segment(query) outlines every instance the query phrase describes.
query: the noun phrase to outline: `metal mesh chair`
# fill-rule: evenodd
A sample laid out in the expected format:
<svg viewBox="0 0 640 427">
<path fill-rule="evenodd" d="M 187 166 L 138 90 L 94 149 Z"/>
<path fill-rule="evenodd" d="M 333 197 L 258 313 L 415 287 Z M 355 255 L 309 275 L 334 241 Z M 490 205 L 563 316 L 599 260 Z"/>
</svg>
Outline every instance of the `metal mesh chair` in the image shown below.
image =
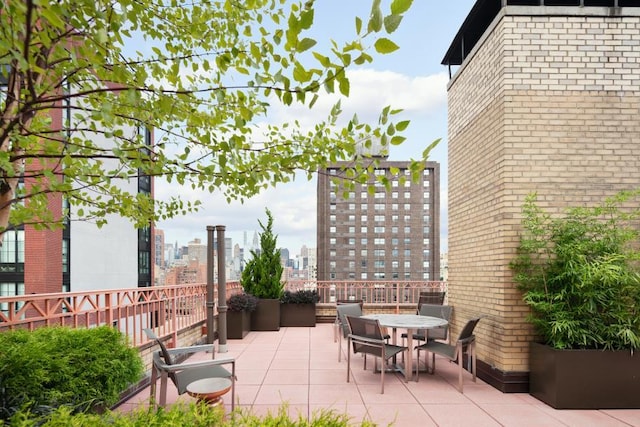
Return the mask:
<svg viewBox="0 0 640 427">
<path fill-rule="evenodd" d="M 160 377 L 160 395 L 159 406 L 165 406 L 167 393 L 167 378 L 175 384 L 179 395 L 184 394 L 188 384 L 201 379 L 210 378 L 227 378 L 231 380 L 231 409 L 235 408 L 235 359 L 227 357 L 201 361 L 177 363 L 176 358 L 182 356 L 188 356 L 194 353 L 205 351 L 213 353 L 213 345 L 202 345 L 168 349 L 151 329 L 143 329 L 149 339 L 156 341 L 161 349 L 153 353 L 153 363 L 151 377 L 150 397 L 153 402 L 156 398 L 156 383 L 159 373 Z M 231 371 L 227 370 L 223 365 L 230 365 Z"/>
<path fill-rule="evenodd" d="M 424 292 L 420 292 L 418 304 L 418 312 L 423 304 L 428 304 L 443 305 L 446 294 L 446 292 L 422 291 Z"/>
<path fill-rule="evenodd" d="M 346 318 L 350 328 L 351 332 L 348 336 L 349 346 L 353 348 L 353 353 L 360 353 L 364 354 L 364 367 L 366 371 L 367 355 L 372 355 L 376 357 L 374 364 L 374 370 L 377 370 L 377 358 L 381 358 L 382 364 L 380 371 L 381 373 L 381 393 L 384 394 L 384 385 L 385 365 L 387 361 L 395 356 L 399 353 L 406 351 L 407 347 L 387 343 L 384 337 L 378 320 L 351 316 L 346 315 Z M 347 373 L 347 382 L 349 382 L 350 376 L 350 369 L 351 351 L 348 351 L 347 362 L 348 362 Z"/>
<path fill-rule="evenodd" d="M 338 360 L 340 363 L 342 352 L 342 343 L 343 339 L 347 339 L 350 332 L 349 326 L 346 317 L 347 315 L 359 317 L 362 316 L 363 312 L 361 304 L 357 302 L 354 303 L 338 304 L 336 308 L 337 310 L 336 321 L 339 332 L 338 337 Z"/>
<path fill-rule="evenodd" d="M 472 374 L 474 383 L 476 379 L 476 365 L 475 342 L 475 336 L 473 332 L 481 317 L 477 317 L 469 320 L 464 327 L 454 345 L 449 344 L 433 340 L 429 340 L 425 344 L 415 347 L 417 351 L 417 360 L 419 361 L 420 355 L 420 351 L 426 351 L 425 362 L 429 371 L 428 352 L 432 352 L 432 368 L 431 373 L 435 373 L 435 355 L 437 354 L 458 363 L 459 374 L 458 383 L 458 389 L 462 394 L 463 390 L 463 355 L 466 350 L 468 357 L 468 367 Z M 416 374 L 419 379 L 419 374 L 418 369 L 419 363 L 416 363 Z"/>
</svg>

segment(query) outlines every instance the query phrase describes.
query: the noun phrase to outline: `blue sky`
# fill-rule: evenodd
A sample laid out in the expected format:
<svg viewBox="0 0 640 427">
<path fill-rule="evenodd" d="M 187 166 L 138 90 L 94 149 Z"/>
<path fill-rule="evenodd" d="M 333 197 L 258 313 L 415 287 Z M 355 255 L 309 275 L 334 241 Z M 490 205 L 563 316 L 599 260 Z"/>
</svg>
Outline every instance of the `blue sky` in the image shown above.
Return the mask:
<svg viewBox="0 0 640 427">
<path fill-rule="evenodd" d="M 404 110 L 401 118 L 411 120 L 411 125 L 405 133 L 407 139 L 403 145 L 391 148 L 390 159 L 403 160 L 419 156 L 426 146 L 436 139 L 441 138 L 440 144 L 432 153 L 430 159 L 441 163 L 441 234 L 443 252 L 447 249 L 447 122 L 446 85 L 449 80 L 447 68 L 440 63 L 456 33 L 476 0 L 414 0 L 414 4 L 400 27 L 391 37 L 401 48 L 393 54 L 375 57 L 374 63 L 351 72 L 351 97 L 342 104 L 347 118 L 357 113 L 361 121 L 375 121 L 380 110 L 387 105 Z M 196 237 L 206 241 L 206 225 L 226 225 L 226 236 L 242 246 L 245 233 L 250 241 L 259 227 L 257 221 L 265 218 L 265 206 L 272 210 L 279 246 L 288 248 L 292 257 L 299 253 L 301 246 L 316 247 L 316 180 L 308 181 L 304 178 L 266 191 L 244 203 L 228 203 L 218 194 L 180 189 L 180 193 L 187 199 L 203 201 L 203 208 L 198 213 L 161 222 L 156 225 L 165 232 L 165 242 L 185 245 Z M 315 22 L 311 35 L 321 44 L 331 38 L 338 41 L 352 37 L 354 16 L 367 16 L 370 6 L 370 1 L 317 0 Z M 320 102 L 318 111 L 298 109 L 295 117 L 304 123 L 322 119 L 325 115 Z M 291 117 L 292 111 L 275 108 L 269 115 L 271 121 L 284 121 Z M 156 181 L 156 197 L 176 192 L 176 190 Z M 383 0 L 383 7 L 388 7 L 388 1 Z"/>
</svg>

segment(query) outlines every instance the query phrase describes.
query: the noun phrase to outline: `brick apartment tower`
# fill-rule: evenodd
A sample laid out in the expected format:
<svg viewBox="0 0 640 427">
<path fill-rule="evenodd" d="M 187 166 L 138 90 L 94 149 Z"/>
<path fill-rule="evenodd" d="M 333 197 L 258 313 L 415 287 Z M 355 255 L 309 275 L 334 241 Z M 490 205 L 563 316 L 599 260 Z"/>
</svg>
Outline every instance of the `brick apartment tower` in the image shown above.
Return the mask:
<svg viewBox="0 0 640 427">
<path fill-rule="evenodd" d="M 375 176 L 384 175 L 391 181 L 391 188 L 388 192 L 381 184 L 376 184 L 376 191 L 371 195 L 367 190 L 367 185 L 358 184 L 344 196 L 341 186 L 332 180 L 341 176 L 341 167 L 348 166 L 350 162 L 335 163 L 318 175 L 317 194 L 317 281 L 335 280 L 352 281 L 422 281 L 440 280 L 439 252 L 440 248 L 439 163 L 427 162 L 420 180 L 413 183 L 409 174 L 409 162 L 381 160 L 374 172 Z M 393 176 L 390 172 L 391 167 L 399 169 L 401 174 Z"/>
<path fill-rule="evenodd" d="M 479 376 L 503 391 L 528 391 L 528 345 L 534 338 L 532 329 L 525 319 L 528 310 L 514 284 L 509 266 L 518 244 L 522 205 L 527 194 L 537 192 L 540 205 L 560 211 L 568 205 L 595 204 L 623 189 L 638 188 L 640 178 L 640 3 L 628 0 L 477 0 L 442 61 L 445 66 L 459 66 L 448 85 L 449 187 L 449 303 L 454 306 L 452 336 L 456 337 L 466 319 L 477 314 L 486 314 L 477 330 Z"/>
</svg>

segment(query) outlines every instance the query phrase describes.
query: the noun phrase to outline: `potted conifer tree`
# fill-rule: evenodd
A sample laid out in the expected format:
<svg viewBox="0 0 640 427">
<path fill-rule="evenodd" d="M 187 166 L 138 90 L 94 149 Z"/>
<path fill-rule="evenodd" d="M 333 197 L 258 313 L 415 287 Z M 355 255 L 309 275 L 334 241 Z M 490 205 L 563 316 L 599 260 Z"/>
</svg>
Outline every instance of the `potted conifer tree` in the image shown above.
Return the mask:
<svg viewBox="0 0 640 427">
<path fill-rule="evenodd" d="M 258 331 L 274 331 L 280 329 L 280 299 L 284 290 L 284 286 L 281 280 L 283 269 L 280 258 L 280 251 L 277 247 L 277 236 L 273 232 L 273 217 L 270 211 L 266 208 L 267 221 L 266 225 L 258 221 L 261 228 L 260 239 L 260 251 L 251 250 L 251 257 L 242 272 L 241 281 L 244 291 L 258 298 L 258 304 L 251 317 L 251 330 Z"/>
<path fill-rule="evenodd" d="M 640 408 L 640 381 L 637 374 L 640 370 L 640 233 L 637 226 L 640 215 L 637 205 L 637 197 L 640 191 L 621 193 L 607 200 L 602 206 L 570 208 L 564 216 L 552 217 L 537 206 L 535 194 L 528 197 L 523 208 L 523 230 L 517 256 L 511 263 L 516 283 L 523 292 L 524 300 L 531 308 L 530 320 L 539 336 L 539 342 L 530 343 L 530 394 L 557 409 Z"/>
</svg>

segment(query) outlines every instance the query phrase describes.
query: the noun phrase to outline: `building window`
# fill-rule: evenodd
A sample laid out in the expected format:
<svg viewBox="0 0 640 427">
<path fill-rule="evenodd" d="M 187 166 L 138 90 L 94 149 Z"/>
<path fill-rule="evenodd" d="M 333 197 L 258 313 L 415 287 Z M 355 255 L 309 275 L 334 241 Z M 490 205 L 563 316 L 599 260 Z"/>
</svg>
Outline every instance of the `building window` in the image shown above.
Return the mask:
<svg viewBox="0 0 640 427">
<path fill-rule="evenodd" d="M 374 263 L 374 268 L 384 268 L 385 264 L 384 260 L 375 260 Z"/>
<path fill-rule="evenodd" d="M 361 256 L 362 258 L 366 258 L 367 256 L 367 249 L 361 249 Z"/>
<path fill-rule="evenodd" d="M 355 249 L 349 249 L 348 254 L 351 257 L 355 257 Z"/>
<path fill-rule="evenodd" d="M 411 276 L 410 272 L 405 272 L 404 275 L 404 279 L 406 280 L 408 280 L 412 277 Z"/>
<path fill-rule="evenodd" d="M 348 274 L 348 278 L 351 279 L 355 279 L 355 272 L 349 272 Z"/>
<path fill-rule="evenodd" d="M 330 230 L 329 228 L 330 233 L 336 233 L 336 227 L 334 226 L 330 226 Z"/>
<path fill-rule="evenodd" d="M 423 204 L 423 210 L 425 211 L 429 211 L 430 209 L 430 205 L 428 203 L 424 203 L 426 204 Z"/>
<path fill-rule="evenodd" d="M 399 218 L 400 217 L 396 214 L 393 214 L 391 217 L 392 222 L 397 222 Z"/>
<path fill-rule="evenodd" d="M 404 229 L 404 233 L 406 234 L 410 234 L 410 226 L 405 226 Z"/>
<path fill-rule="evenodd" d="M 425 187 L 430 187 L 430 181 L 428 180 L 424 180 L 423 185 Z"/>
<path fill-rule="evenodd" d="M 404 222 L 410 222 L 411 220 L 411 215 L 404 215 Z"/>
<path fill-rule="evenodd" d="M 405 203 L 404 206 L 404 210 L 406 211 L 410 211 L 411 209 L 411 204 L 407 203 Z"/>
<path fill-rule="evenodd" d="M 381 192 L 376 192 L 374 196 L 375 199 L 384 199 L 385 197 L 385 193 Z"/>
<path fill-rule="evenodd" d="M 405 270 L 409 270 L 411 266 L 411 265 L 410 261 L 404 261 L 404 268 Z"/>
<path fill-rule="evenodd" d="M 385 216 L 383 215 L 375 215 L 374 220 L 378 222 L 384 222 L 385 220 Z"/>
<path fill-rule="evenodd" d="M 330 211 L 335 211 L 336 209 L 336 205 L 335 203 L 331 203 L 330 206 Z"/>
<path fill-rule="evenodd" d="M 360 277 L 362 278 L 360 279 L 367 279 L 367 274 L 366 272 L 362 272 Z"/>
<path fill-rule="evenodd" d="M 24 283 L 20 282 L 0 282 L 0 297 L 10 297 L 24 295 L 25 293 L 25 287 Z M 0 303 L 0 310 L 5 316 L 9 315 L 9 303 Z M 21 309 L 25 302 L 19 302 L 15 308 L 16 309 Z"/>
<path fill-rule="evenodd" d="M 397 269 L 399 266 L 399 262 L 397 260 L 393 260 L 391 266 L 392 264 L 392 269 Z"/>
<path fill-rule="evenodd" d="M 398 186 L 398 181 L 394 180 L 393 182 L 392 180 L 392 186 L 393 188 L 397 188 Z"/>
<path fill-rule="evenodd" d="M 355 238 L 349 238 L 348 240 L 348 244 L 351 245 L 355 245 L 356 241 Z"/>
<path fill-rule="evenodd" d="M 377 211 L 383 211 L 385 210 L 385 206 L 386 205 L 382 204 L 377 203 L 379 204 L 374 204 L 374 209 Z"/>
<path fill-rule="evenodd" d="M 430 273 L 428 272 L 424 272 L 423 275 L 423 279 L 425 280 L 429 280 L 430 278 Z"/>
<path fill-rule="evenodd" d="M 367 215 L 361 215 L 361 221 L 362 223 L 366 223 L 367 221 Z"/>
<path fill-rule="evenodd" d="M 375 169 L 374 171 L 374 175 L 377 176 L 385 176 L 386 174 L 386 169 Z"/>
<path fill-rule="evenodd" d="M 385 273 L 383 272 L 374 272 L 374 279 L 384 279 L 385 277 Z"/>
<path fill-rule="evenodd" d="M 385 250 L 383 249 L 375 249 L 374 252 L 374 256 L 377 257 L 384 257 L 385 255 Z"/>
<path fill-rule="evenodd" d="M 331 191 L 329 195 L 329 196 L 331 200 L 335 200 L 336 198 L 336 193 L 332 191 Z"/>
<path fill-rule="evenodd" d="M 348 232 L 352 234 L 355 233 L 355 227 L 353 226 L 349 226 L 348 231 Z"/>
<path fill-rule="evenodd" d="M 391 243 L 393 246 L 397 246 L 398 244 L 398 239 L 399 238 L 396 237 L 392 238 Z"/>
<path fill-rule="evenodd" d="M 428 169 L 424 169 L 423 172 L 423 176 L 429 176 L 430 174 L 430 170 Z"/>
<path fill-rule="evenodd" d="M 400 206 L 396 203 L 393 203 L 391 207 L 392 211 L 396 211 L 398 210 L 398 206 Z"/>
<path fill-rule="evenodd" d="M 333 250 L 330 250 L 329 256 L 333 258 L 334 257 L 336 257 L 336 250 L 332 249 Z"/>
<path fill-rule="evenodd" d="M 411 193 L 409 192 L 404 192 L 404 198 L 406 199 L 410 199 L 411 197 Z"/>
<path fill-rule="evenodd" d="M 404 253 L 405 258 L 409 258 L 411 255 L 411 251 L 410 249 L 406 249 L 405 248 Z"/>
<path fill-rule="evenodd" d="M 367 245 L 368 240 L 366 239 L 368 238 L 361 238 L 361 245 Z"/>
<path fill-rule="evenodd" d="M 424 238 L 423 241 L 423 245 L 429 245 L 430 243 L 430 239 L 428 238 Z"/>
<path fill-rule="evenodd" d="M 428 222 L 430 221 L 430 216 L 428 215 L 424 215 L 423 218 L 423 222 L 427 223 Z"/>
<path fill-rule="evenodd" d="M 366 234 L 368 230 L 369 229 L 365 226 L 361 226 L 361 228 L 360 232 L 364 234 Z"/>
<path fill-rule="evenodd" d="M 393 248 L 392 251 L 392 257 L 397 258 L 399 254 L 399 252 L 397 248 Z"/>
<path fill-rule="evenodd" d="M 349 203 L 348 206 L 348 210 L 350 211 L 354 211 L 355 209 L 355 204 L 353 203 Z"/>
<path fill-rule="evenodd" d="M 383 238 L 375 238 L 374 241 L 374 245 L 384 245 L 385 243 L 385 239 Z"/>
<path fill-rule="evenodd" d="M 366 268 L 367 266 L 367 261 L 366 259 L 362 259 L 361 262 L 361 266 L 362 268 Z"/>
<path fill-rule="evenodd" d="M 331 214 L 330 217 L 330 221 L 331 223 L 335 223 L 336 219 L 336 215 L 335 214 Z"/>
<path fill-rule="evenodd" d="M 398 232 L 398 227 L 396 226 L 392 226 L 391 229 L 391 233 L 393 234 L 397 234 Z"/>
<path fill-rule="evenodd" d="M 329 240 L 330 244 L 335 245 L 336 243 L 336 238 L 330 238 Z"/>
<path fill-rule="evenodd" d="M 430 255 L 430 250 L 428 249 L 424 249 L 423 252 L 423 257 L 428 258 Z"/>
<path fill-rule="evenodd" d="M 385 233 L 385 227 L 383 226 L 378 226 L 374 227 L 374 233 Z"/>
<path fill-rule="evenodd" d="M 393 191 L 392 193 L 392 197 L 393 199 L 397 199 L 398 197 L 398 193 L 397 191 Z"/>
<path fill-rule="evenodd" d="M 430 196 L 430 192 L 429 191 L 425 191 L 423 194 L 423 198 L 426 200 L 428 200 Z"/>
<path fill-rule="evenodd" d="M 366 191 L 362 191 L 361 194 L 361 199 L 367 199 L 368 195 Z"/>
<path fill-rule="evenodd" d="M 329 266 L 330 264 L 330 269 L 331 271 L 335 271 L 336 269 L 336 261 L 330 261 Z"/>
<path fill-rule="evenodd" d="M 430 228 L 429 226 L 425 226 L 424 228 L 423 226 L 423 231 L 424 235 L 429 235 L 430 233 Z"/>
<path fill-rule="evenodd" d="M 348 216 L 348 222 L 355 222 L 355 215 L 351 214 L 349 215 Z"/>
<path fill-rule="evenodd" d="M 430 266 L 430 262 L 428 260 L 424 260 L 426 261 L 423 261 L 423 268 L 429 268 Z"/>
<path fill-rule="evenodd" d="M 363 211 L 367 211 L 368 209 L 368 205 L 366 203 L 362 203 L 361 206 L 361 210 Z"/>
</svg>

